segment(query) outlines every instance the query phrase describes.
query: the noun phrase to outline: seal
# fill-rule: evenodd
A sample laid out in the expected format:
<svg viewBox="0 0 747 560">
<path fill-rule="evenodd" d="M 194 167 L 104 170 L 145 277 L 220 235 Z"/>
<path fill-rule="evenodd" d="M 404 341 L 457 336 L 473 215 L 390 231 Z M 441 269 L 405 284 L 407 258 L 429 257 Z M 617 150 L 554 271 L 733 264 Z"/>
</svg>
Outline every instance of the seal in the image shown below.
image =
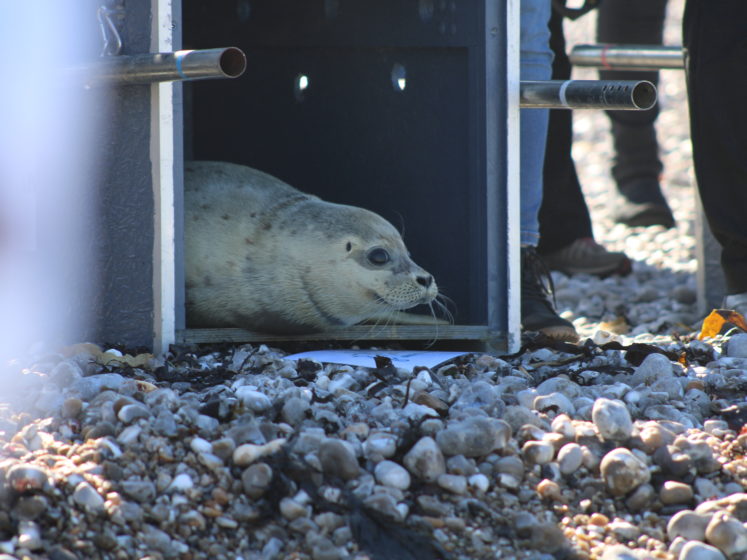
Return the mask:
<svg viewBox="0 0 747 560">
<path fill-rule="evenodd" d="M 303 193 L 274 177 L 250 167 L 224 162 L 196 161 L 185 164 L 185 277 L 187 324 L 191 327 L 235 327 L 275 334 L 296 334 L 331 330 L 369 321 L 404 322 L 412 324 L 440 324 L 444 322 L 434 317 L 401 312 L 420 304 L 432 304 L 439 292 L 434 278 L 411 260 L 399 232 L 381 216 L 363 208 L 326 202 L 315 196 Z"/>
</svg>

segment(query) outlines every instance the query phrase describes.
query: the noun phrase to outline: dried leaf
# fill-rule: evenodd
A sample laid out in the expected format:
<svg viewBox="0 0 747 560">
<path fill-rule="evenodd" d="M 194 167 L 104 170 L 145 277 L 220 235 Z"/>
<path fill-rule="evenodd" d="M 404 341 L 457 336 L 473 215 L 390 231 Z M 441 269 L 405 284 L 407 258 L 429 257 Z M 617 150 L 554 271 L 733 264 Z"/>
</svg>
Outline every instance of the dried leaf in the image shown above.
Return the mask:
<svg viewBox="0 0 747 560">
<path fill-rule="evenodd" d="M 704 320 L 698 339 L 701 340 L 705 338 L 713 337 L 721 332 L 725 324 L 730 324 L 740 328 L 747 332 L 747 324 L 743 316 L 739 313 L 735 311 L 726 309 L 714 309 Z"/>
</svg>

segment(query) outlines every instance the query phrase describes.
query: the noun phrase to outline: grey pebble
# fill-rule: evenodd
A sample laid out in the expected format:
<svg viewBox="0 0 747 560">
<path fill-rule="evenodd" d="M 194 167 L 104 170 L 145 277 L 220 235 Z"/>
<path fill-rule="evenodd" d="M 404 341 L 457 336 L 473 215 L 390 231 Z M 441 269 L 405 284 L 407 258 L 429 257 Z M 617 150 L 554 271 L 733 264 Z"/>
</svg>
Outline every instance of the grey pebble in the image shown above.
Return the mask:
<svg viewBox="0 0 747 560">
<path fill-rule="evenodd" d="M 747 530 L 740 520 L 732 516 L 725 512 L 717 512 L 712 517 L 706 529 L 705 535 L 708 542 L 719 549 L 728 557 L 730 557 L 747 552 Z"/>
<path fill-rule="evenodd" d="M 553 459 L 555 454 L 555 450 L 552 444 L 545 441 L 538 441 L 532 440 L 526 442 L 522 447 L 521 453 L 524 460 L 530 464 L 535 464 L 544 465 L 551 462 Z"/>
<path fill-rule="evenodd" d="M 405 466 L 412 474 L 426 482 L 435 482 L 440 475 L 445 473 L 445 460 L 440 448 L 434 439 L 428 437 L 424 437 L 419 440 L 404 457 L 403 461 Z"/>
<path fill-rule="evenodd" d="M 444 454 L 449 456 L 456 455 L 463 455 L 467 457 L 477 457 L 486 455 L 496 449 L 501 449 L 505 446 L 511 435 L 511 428 L 505 421 L 477 416 L 473 416 L 462 421 L 448 424 L 446 428 L 437 434 L 436 441 Z"/>
<path fill-rule="evenodd" d="M 600 398 L 595 401 L 592 411 L 592 420 L 603 440 L 622 442 L 628 439 L 632 435 L 633 425 L 631 417 L 627 407 L 622 401 Z"/>
<path fill-rule="evenodd" d="M 402 490 L 409 488 L 411 480 L 409 472 L 403 467 L 392 461 L 385 460 L 380 462 L 376 465 L 374 473 L 377 481 L 384 486 L 388 486 Z"/>
<path fill-rule="evenodd" d="M 73 494 L 73 500 L 82 507 L 92 512 L 100 512 L 104 510 L 105 499 L 86 481 L 82 481 L 77 485 Z"/>
<path fill-rule="evenodd" d="M 678 481 L 665 481 L 660 490 L 659 495 L 661 502 L 666 505 L 683 504 L 688 504 L 692 502 L 694 497 L 694 492 L 692 486 Z"/>
<path fill-rule="evenodd" d="M 717 548 L 703 542 L 693 541 L 688 541 L 681 549 L 678 560 L 727 560 L 723 553 Z"/>
<path fill-rule="evenodd" d="M 454 494 L 465 494 L 467 491 L 467 478 L 464 476 L 444 473 L 439 476 L 436 481 L 439 487 Z"/>
<path fill-rule="evenodd" d="M 747 358 L 747 333 L 738 333 L 729 338 L 726 348 L 726 356 L 734 358 Z"/>
<path fill-rule="evenodd" d="M 557 457 L 558 464 L 561 474 L 568 475 L 575 473 L 581 466 L 583 462 L 583 450 L 576 442 L 566 443 L 558 452 Z"/>
<path fill-rule="evenodd" d="M 273 477 L 273 471 L 271 467 L 265 463 L 260 462 L 249 466 L 242 472 L 241 479 L 243 489 L 246 495 L 254 499 L 260 498 L 266 491 L 270 485 Z"/>
<path fill-rule="evenodd" d="M 622 496 L 634 490 L 639 486 L 649 481 L 651 475 L 647 466 L 629 450 L 625 448 L 617 448 L 607 453 L 603 458 L 600 464 L 600 472 L 608 488 L 613 495 L 618 496 Z"/>
<path fill-rule="evenodd" d="M 672 540 L 678 537 L 682 537 L 688 540 L 693 540 L 704 541 L 706 529 L 710 521 L 710 515 L 699 514 L 691 510 L 684 510 L 677 513 L 671 517 L 667 525 L 667 535 Z"/>
<path fill-rule="evenodd" d="M 132 498 L 140 502 L 147 502 L 151 500 L 155 497 L 156 491 L 155 485 L 152 482 L 143 480 L 127 480 L 120 483 L 123 493 Z"/>
<path fill-rule="evenodd" d="M 349 445 L 342 441 L 337 439 L 329 438 L 320 444 L 319 453 L 319 458 L 324 473 L 331 476 L 336 476 L 345 480 L 349 480 L 357 477 L 360 471 L 358 460 Z"/>
</svg>

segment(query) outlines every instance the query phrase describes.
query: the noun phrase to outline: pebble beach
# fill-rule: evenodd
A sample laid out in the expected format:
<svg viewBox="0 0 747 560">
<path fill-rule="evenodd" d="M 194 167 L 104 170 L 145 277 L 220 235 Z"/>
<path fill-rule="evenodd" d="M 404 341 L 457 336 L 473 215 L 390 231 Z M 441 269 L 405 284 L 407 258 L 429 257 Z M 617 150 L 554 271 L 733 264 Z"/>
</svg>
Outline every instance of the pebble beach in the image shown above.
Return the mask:
<svg viewBox="0 0 747 560">
<path fill-rule="evenodd" d="M 612 221 L 615 190 L 609 172 L 612 149 L 605 114 L 594 111 L 576 112 L 574 154 L 593 220 L 596 240 L 611 250 L 625 251 L 633 261 L 633 273 L 625 277 L 566 276 L 553 272 L 558 308 L 576 326 L 582 341 L 572 345 L 525 336 L 521 351 L 511 355 L 466 354 L 436 367 L 399 368 L 383 359 L 373 368 L 290 359 L 285 349 L 262 345 L 179 347 L 162 357 L 87 344 L 35 351 L 12 364 L 0 397 L 0 559 L 360 560 L 501 559 L 706 560 L 747 559 L 747 333 L 737 324 L 701 334 L 704 313 L 696 305 L 695 200 L 683 72 L 663 71 L 659 91 L 662 111 L 657 124 L 665 170 L 661 185 L 677 219 L 675 228 L 627 228 Z M 593 41 L 593 17 L 566 25 L 568 44 Z M 678 45 L 683 1 L 670 2 L 665 42 Z M 588 69 L 573 77 L 595 78 Z"/>
</svg>

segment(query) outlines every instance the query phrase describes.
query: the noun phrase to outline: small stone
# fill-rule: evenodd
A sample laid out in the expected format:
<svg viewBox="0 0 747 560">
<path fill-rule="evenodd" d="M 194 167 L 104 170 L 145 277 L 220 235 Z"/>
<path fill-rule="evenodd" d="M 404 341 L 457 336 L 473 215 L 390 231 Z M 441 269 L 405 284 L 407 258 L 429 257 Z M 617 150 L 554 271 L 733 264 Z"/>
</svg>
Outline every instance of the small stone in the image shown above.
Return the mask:
<svg viewBox="0 0 747 560">
<path fill-rule="evenodd" d="M 212 452 L 212 446 L 210 442 L 202 438 L 198 437 L 194 437 L 190 442 L 190 448 L 196 453 L 207 453 Z"/>
<path fill-rule="evenodd" d="M 461 475 L 445 474 L 441 474 L 437 479 L 438 486 L 452 493 L 461 495 L 467 493 L 467 478 Z"/>
<path fill-rule="evenodd" d="M 555 449 L 550 443 L 543 441 L 533 441 L 527 441 L 522 447 L 522 456 L 527 463 L 543 465 L 552 461 L 555 453 Z"/>
<path fill-rule="evenodd" d="M 725 512 L 717 512 L 712 517 L 706 529 L 705 535 L 708 542 L 716 547 L 728 557 L 730 557 L 747 552 L 747 528 L 736 518 Z"/>
<path fill-rule="evenodd" d="M 575 414 L 576 410 L 570 399 L 566 396 L 560 393 L 555 392 L 547 395 L 540 395 L 534 398 L 532 405 L 533 408 L 538 411 L 544 413 L 551 412 L 569 414 Z"/>
<path fill-rule="evenodd" d="M 543 552 L 552 553 L 557 551 L 566 546 L 567 542 L 562 530 L 555 523 L 540 523 L 532 528 L 530 536 L 530 540 L 537 549 Z"/>
<path fill-rule="evenodd" d="M 440 414 L 444 415 L 449 411 L 449 406 L 441 399 L 425 391 L 421 390 L 415 393 L 412 398 L 412 402 L 417 404 L 426 406 L 434 410 Z"/>
<path fill-rule="evenodd" d="M 224 463 L 222 459 L 216 455 L 212 453 L 199 453 L 198 458 L 199 462 L 209 469 L 216 471 L 224 467 Z"/>
<path fill-rule="evenodd" d="M 233 463 L 238 466 L 247 466 L 252 463 L 263 457 L 271 455 L 281 450 L 287 440 L 283 438 L 279 438 L 271 441 L 264 445 L 246 444 L 241 445 L 236 448 L 233 453 Z"/>
<path fill-rule="evenodd" d="M 175 477 L 171 482 L 166 489 L 167 492 L 183 492 L 192 488 L 194 485 L 193 481 L 190 475 L 186 473 L 181 473 Z"/>
<path fill-rule="evenodd" d="M 249 386 L 241 386 L 236 389 L 235 393 L 237 398 L 241 401 L 243 405 L 250 409 L 252 412 L 260 414 L 266 411 L 272 407 L 272 401 L 264 394 Z"/>
<path fill-rule="evenodd" d="M 328 475 L 339 477 L 345 480 L 350 480 L 357 477 L 360 472 L 360 468 L 357 458 L 349 445 L 341 440 L 330 438 L 321 443 L 318 455 L 320 460 L 323 472 Z"/>
<path fill-rule="evenodd" d="M 627 521 L 620 519 L 616 519 L 607 525 L 607 528 L 620 539 L 627 541 L 632 541 L 636 539 L 640 536 L 640 529 L 635 525 Z"/>
<path fill-rule="evenodd" d="M 222 438 L 212 442 L 211 447 L 212 453 L 217 456 L 223 461 L 225 462 L 229 461 L 232 457 L 236 447 L 234 440 L 230 438 Z"/>
<path fill-rule="evenodd" d="M 6 479 L 9 486 L 16 492 L 20 494 L 41 490 L 48 484 L 48 476 L 45 470 L 35 465 L 19 464 L 11 467 L 6 474 Z"/>
<path fill-rule="evenodd" d="M 128 426 L 121 431 L 117 437 L 117 441 L 123 445 L 127 446 L 136 442 L 138 439 L 142 431 L 142 429 L 138 424 Z"/>
<path fill-rule="evenodd" d="M 73 500 L 80 506 L 90 511 L 95 512 L 103 511 L 105 503 L 104 498 L 86 481 L 82 481 L 77 485 L 73 494 Z"/>
<path fill-rule="evenodd" d="M 710 515 L 699 514 L 691 510 L 683 510 L 672 516 L 667 525 L 667 534 L 670 540 L 680 537 L 690 540 L 704 541 L 705 537 L 706 529 L 710 521 Z"/>
<path fill-rule="evenodd" d="M 551 480 L 543 479 L 537 486 L 537 492 L 541 498 L 556 501 L 561 501 L 562 499 L 561 490 L 559 485 L 555 482 Z"/>
<path fill-rule="evenodd" d="M 283 420 L 290 425 L 295 426 L 301 423 L 306 418 L 307 414 L 311 407 L 309 402 L 305 399 L 298 397 L 290 397 L 284 402 L 281 414 Z"/>
<path fill-rule="evenodd" d="M 632 420 L 626 405 L 622 401 L 603 398 L 599 398 L 594 403 L 592 410 L 592 420 L 597 430 L 603 439 L 609 441 L 616 441 L 620 442 L 625 441 L 631 436 L 633 428 Z"/>
<path fill-rule="evenodd" d="M 251 465 L 243 471 L 241 478 L 242 486 L 246 495 L 254 499 L 260 498 L 270 486 L 273 476 L 273 471 L 271 467 L 265 463 L 256 463 Z"/>
<path fill-rule="evenodd" d="M 456 474 L 468 476 L 475 474 L 477 470 L 473 459 L 468 459 L 462 455 L 456 455 L 448 458 L 446 464 L 447 471 L 451 474 Z"/>
<path fill-rule="evenodd" d="M 366 507 L 374 510 L 395 521 L 400 522 L 404 520 L 402 512 L 398 507 L 396 499 L 390 494 L 381 492 L 377 492 L 365 499 L 363 503 Z"/>
<path fill-rule="evenodd" d="M 149 481 L 135 480 L 121 481 L 121 486 L 123 493 L 140 502 L 150 502 L 155 497 L 156 493 L 155 485 Z"/>
<path fill-rule="evenodd" d="M 77 397 L 73 397 L 65 400 L 62 405 L 61 412 L 63 418 L 77 418 L 81 412 L 83 408 L 83 401 Z"/>
<path fill-rule="evenodd" d="M 41 531 L 37 523 L 33 521 L 23 520 L 18 522 L 18 546 L 32 551 L 42 548 L 43 544 L 41 536 Z"/>
<path fill-rule="evenodd" d="M 513 518 L 513 524 L 516 534 L 521 538 L 527 538 L 531 536 L 532 532 L 539 524 L 539 520 L 531 513 L 527 511 L 518 511 Z"/>
<path fill-rule="evenodd" d="M 576 435 L 575 428 L 573 422 L 569 416 L 564 414 L 560 414 L 553 419 L 551 425 L 553 432 L 563 435 L 567 440 L 574 440 Z"/>
<path fill-rule="evenodd" d="M 739 333 L 730 337 L 727 343 L 726 354 L 728 357 L 739 358 L 747 358 L 747 333 Z"/>
<path fill-rule="evenodd" d="M 426 482 L 435 482 L 440 475 L 445 473 L 445 459 L 436 441 L 429 437 L 424 437 L 417 442 L 404 457 L 403 461 L 405 466 L 412 474 Z"/>
<path fill-rule="evenodd" d="M 665 481 L 660 490 L 659 497 L 663 504 L 667 505 L 682 504 L 687 504 L 692 502 L 694 495 L 692 487 L 687 484 L 675 481 Z"/>
<path fill-rule="evenodd" d="M 647 560 L 652 557 L 645 552 L 641 551 L 633 550 L 623 545 L 619 544 L 615 544 L 610 546 L 605 546 L 602 554 L 600 558 L 602 560 Z"/>
<path fill-rule="evenodd" d="M 507 422 L 513 431 L 517 431 L 523 426 L 527 424 L 538 426 L 542 425 L 542 420 L 536 412 L 524 406 L 516 405 L 511 405 L 507 406 L 501 419 Z"/>
<path fill-rule="evenodd" d="M 602 477 L 611 493 L 616 496 L 622 496 L 634 490 L 640 485 L 648 482 L 650 478 L 650 472 L 646 465 L 629 450 L 625 448 L 616 448 L 605 455 L 600 464 L 600 470 Z"/>
<path fill-rule="evenodd" d="M 717 548 L 702 542 L 694 541 L 690 541 L 683 546 L 680 552 L 678 560 L 726 560 L 726 558 L 722 552 Z"/>
<path fill-rule="evenodd" d="M 279 502 L 279 510 L 284 517 L 290 521 L 303 517 L 307 517 L 309 513 L 308 508 L 291 498 L 285 497 Z"/>
<path fill-rule="evenodd" d="M 406 469 L 395 462 L 384 460 L 377 464 L 374 472 L 376 479 L 380 484 L 402 490 L 409 488 L 411 482 L 410 475 Z"/>
<path fill-rule="evenodd" d="M 725 432 L 729 430 L 729 426 L 727 422 L 723 420 L 709 419 L 703 423 L 703 430 L 709 434 L 713 434 L 719 431 Z"/>
<path fill-rule="evenodd" d="M 18 499 L 14 509 L 16 514 L 20 519 L 29 520 L 34 520 L 47 510 L 49 504 L 45 496 L 41 495 L 34 495 L 30 496 L 23 496 Z"/>
<path fill-rule="evenodd" d="M 117 414 L 119 420 L 126 424 L 130 424 L 139 419 L 144 418 L 149 418 L 151 414 L 149 409 L 145 405 L 138 403 L 133 403 L 122 406 Z"/>
<path fill-rule="evenodd" d="M 559 376 L 557 377 L 552 377 L 544 381 L 537 386 L 537 393 L 541 395 L 547 395 L 553 393 L 560 393 L 571 399 L 573 399 L 585 393 L 581 386 L 565 377 Z"/>
<path fill-rule="evenodd" d="M 365 457 L 371 460 L 375 460 L 375 457 L 390 458 L 395 454 L 397 438 L 392 434 L 384 432 L 372 432 L 364 443 L 363 448 Z"/>
<path fill-rule="evenodd" d="M 505 421 L 478 416 L 472 416 L 462 421 L 449 424 L 446 429 L 437 434 L 436 440 L 442 452 L 447 455 L 463 455 L 467 457 L 476 457 L 488 455 L 494 450 L 503 448 L 511 437 L 511 427 Z"/>
<path fill-rule="evenodd" d="M 566 476 L 577 472 L 579 468 L 581 468 L 583 461 L 583 452 L 581 447 L 576 443 L 568 443 L 560 448 L 557 455 L 557 459 L 560 472 Z"/>
<path fill-rule="evenodd" d="M 519 457 L 512 455 L 502 457 L 494 463 L 494 468 L 496 473 L 510 474 L 511 475 L 519 480 L 523 479 L 526 469 L 523 462 Z"/>
<path fill-rule="evenodd" d="M 672 364 L 668 358 L 662 354 L 658 353 L 653 353 L 648 355 L 636 369 L 631 380 L 631 386 L 642 385 L 640 384 L 650 385 L 655 381 L 663 377 L 669 377 L 673 376 L 673 368 Z"/>
<path fill-rule="evenodd" d="M 719 497 L 721 494 L 720 490 L 710 479 L 700 477 L 695 479 L 693 485 L 699 501 L 703 501 Z"/>
<path fill-rule="evenodd" d="M 473 475 L 468 478 L 468 485 L 475 490 L 480 493 L 484 493 L 488 491 L 490 487 L 490 481 L 488 477 L 482 473 L 478 473 Z"/>
</svg>

